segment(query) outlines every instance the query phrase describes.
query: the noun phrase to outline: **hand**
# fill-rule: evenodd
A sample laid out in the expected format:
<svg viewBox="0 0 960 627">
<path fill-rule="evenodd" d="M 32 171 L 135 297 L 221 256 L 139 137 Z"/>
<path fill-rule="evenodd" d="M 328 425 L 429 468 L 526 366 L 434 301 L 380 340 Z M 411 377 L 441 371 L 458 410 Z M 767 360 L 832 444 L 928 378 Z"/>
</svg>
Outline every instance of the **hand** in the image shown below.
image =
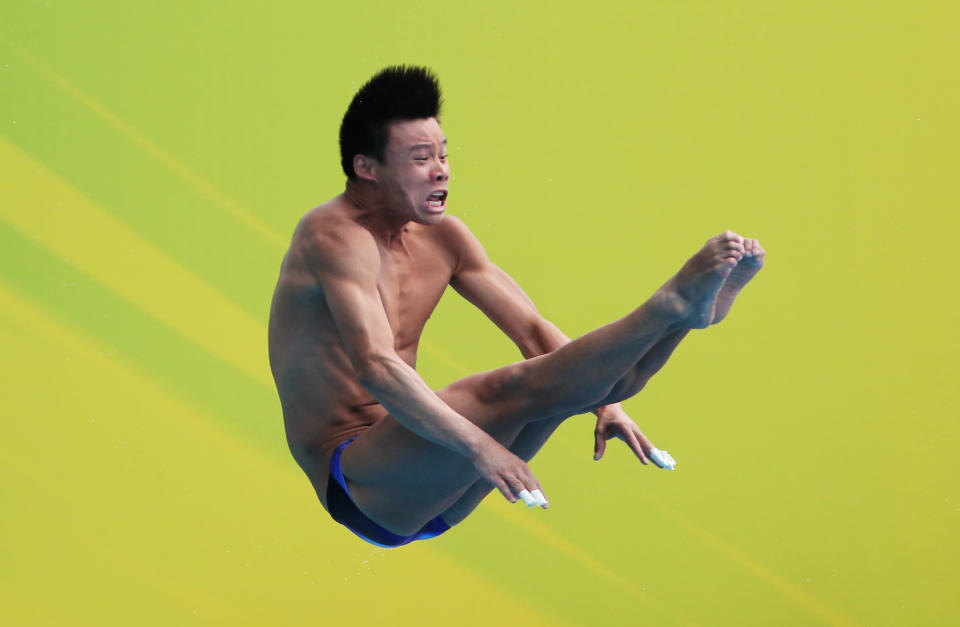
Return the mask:
<svg viewBox="0 0 960 627">
<path fill-rule="evenodd" d="M 618 403 L 598 408 L 596 412 L 598 417 L 595 432 L 595 460 L 601 459 L 605 451 L 606 441 L 612 438 L 616 437 L 625 442 L 643 464 L 648 465 L 647 452 L 655 448 L 642 432 L 633 420 L 629 417 Z"/>
<path fill-rule="evenodd" d="M 525 462 L 506 448 L 491 438 L 489 443 L 476 458 L 472 460 L 475 468 L 484 479 L 493 485 L 513 504 L 520 498 L 529 504 L 538 504 L 544 509 L 548 508 L 548 503 L 540 490 L 541 486 Z M 534 493 L 532 502 L 529 493 Z M 528 494 L 522 494 L 525 490 Z"/>
</svg>

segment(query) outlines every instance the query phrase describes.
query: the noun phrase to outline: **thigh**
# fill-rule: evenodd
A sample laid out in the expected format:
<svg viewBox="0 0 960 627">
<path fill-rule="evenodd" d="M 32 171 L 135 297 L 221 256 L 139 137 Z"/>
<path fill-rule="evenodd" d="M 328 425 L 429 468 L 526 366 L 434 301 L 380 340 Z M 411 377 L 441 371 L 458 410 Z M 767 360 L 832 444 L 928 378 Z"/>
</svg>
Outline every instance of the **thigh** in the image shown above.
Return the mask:
<svg viewBox="0 0 960 627">
<path fill-rule="evenodd" d="M 363 512 L 390 531 L 403 535 L 414 532 L 423 524 L 455 503 L 479 477 L 469 460 L 408 430 L 393 417 L 386 413 L 379 421 L 364 432 L 343 451 L 342 466 L 356 504 Z M 535 399 L 525 397 L 522 391 L 525 361 L 498 369 L 473 375 L 437 391 L 437 395 L 452 408 L 479 426 L 505 446 L 510 447 L 523 428 L 529 423 L 548 416 L 537 416 Z"/>
</svg>

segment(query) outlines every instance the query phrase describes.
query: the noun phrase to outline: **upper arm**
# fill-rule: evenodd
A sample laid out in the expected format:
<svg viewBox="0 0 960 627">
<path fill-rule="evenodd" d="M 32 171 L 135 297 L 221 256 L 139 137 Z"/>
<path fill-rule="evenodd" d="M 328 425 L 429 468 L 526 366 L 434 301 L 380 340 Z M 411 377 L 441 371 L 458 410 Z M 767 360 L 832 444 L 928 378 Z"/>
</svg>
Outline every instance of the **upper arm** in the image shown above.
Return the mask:
<svg viewBox="0 0 960 627">
<path fill-rule="evenodd" d="M 347 355 L 358 374 L 375 358 L 393 353 L 394 341 L 393 334 L 377 288 L 380 266 L 379 252 L 371 235 L 364 229 L 351 225 L 310 233 L 307 260 L 320 285 Z"/>
<path fill-rule="evenodd" d="M 540 320 L 540 316 L 531 300 L 509 275 L 490 260 L 479 241 L 461 221 L 449 215 L 445 220 L 451 220 L 453 239 L 459 261 L 457 269 L 451 280 L 451 285 L 456 291 L 482 311 L 513 340 L 519 344 L 525 342 L 535 326 Z"/>
</svg>

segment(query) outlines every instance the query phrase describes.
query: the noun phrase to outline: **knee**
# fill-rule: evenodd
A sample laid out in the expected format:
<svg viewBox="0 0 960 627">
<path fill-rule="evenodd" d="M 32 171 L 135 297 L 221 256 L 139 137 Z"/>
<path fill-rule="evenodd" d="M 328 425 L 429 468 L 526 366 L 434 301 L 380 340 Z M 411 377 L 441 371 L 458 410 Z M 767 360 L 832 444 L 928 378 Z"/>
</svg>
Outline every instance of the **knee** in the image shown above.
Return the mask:
<svg viewBox="0 0 960 627">
<path fill-rule="evenodd" d="M 624 401 L 639 393 L 647 383 L 650 377 L 641 377 L 628 375 L 612 387 L 606 395 L 600 405 L 607 405 Z"/>
<path fill-rule="evenodd" d="M 500 369 L 477 375 L 478 380 L 472 381 L 470 387 L 475 400 L 484 406 L 493 409 L 494 413 L 512 416 L 521 416 L 529 421 L 548 415 L 571 415 L 585 412 L 601 404 L 610 392 L 610 388 L 601 390 L 584 384 L 580 381 L 565 380 L 531 367 L 528 361 L 515 363 Z"/>
<path fill-rule="evenodd" d="M 496 405 L 501 404 L 510 399 L 515 399 L 523 395 L 524 390 L 528 389 L 529 382 L 523 370 L 522 362 L 477 375 L 479 380 L 474 389 L 475 396 L 479 402 L 485 405 Z"/>
<path fill-rule="evenodd" d="M 594 399 L 581 398 L 582 394 L 577 394 L 579 386 L 571 382 L 559 386 L 557 381 L 546 378 L 529 366 L 529 362 L 518 362 L 508 366 L 478 375 L 479 380 L 471 387 L 474 401 L 479 403 L 487 414 L 513 424 L 531 422 L 575 408 Z M 569 411 L 568 415 L 577 412 Z"/>
<path fill-rule="evenodd" d="M 540 407 L 546 412 L 553 415 L 572 415 L 586 412 L 601 404 L 603 399 L 609 394 L 610 389 L 585 384 L 583 380 L 573 380 L 559 376 L 552 376 L 546 375 L 524 380 L 523 384 L 527 392 L 527 396 L 532 403 Z"/>
</svg>

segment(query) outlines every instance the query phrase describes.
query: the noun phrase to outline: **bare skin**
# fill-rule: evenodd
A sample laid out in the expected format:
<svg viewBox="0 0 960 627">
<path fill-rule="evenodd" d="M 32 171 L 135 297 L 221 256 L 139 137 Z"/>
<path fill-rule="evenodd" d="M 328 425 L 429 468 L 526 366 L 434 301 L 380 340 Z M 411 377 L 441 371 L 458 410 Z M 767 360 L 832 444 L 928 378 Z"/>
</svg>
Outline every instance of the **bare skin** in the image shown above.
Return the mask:
<svg viewBox="0 0 960 627">
<path fill-rule="evenodd" d="M 282 267 L 271 310 L 269 337 L 271 365 L 281 401 L 290 450 L 313 484 L 324 507 L 331 452 L 349 437 L 359 437 L 343 451 L 342 467 L 356 505 L 370 518 L 398 536 L 412 534 L 438 514 L 451 525 L 465 518 L 494 487 L 513 503 L 521 490 L 542 489 L 527 464 L 563 420 L 577 414 L 596 411 L 595 458 L 603 455 L 607 439 L 621 438 L 644 464 L 651 444 L 618 403 L 637 393 L 664 364 L 689 329 L 706 327 L 725 316 L 737 294 L 762 265 L 763 249 L 729 230 L 709 240 L 675 275 L 631 314 L 571 341 L 541 316 L 517 284 L 489 260 L 479 242 L 461 221 L 444 213 L 449 170 L 446 158 L 446 139 L 433 118 L 391 124 L 385 162 L 356 154 L 353 165 L 358 177 L 348 180 L 346 192 L 306 214 L 299 224 Z M 478 307 L 517 344 L 526 360 L 460 380 L 433 392 L 414 370 L 421 331 L 448 284 Z M 753 266 L 739 266 L 750 249 Z"/>
<path fill-rule="evenodd" d="M 723 320 L 729 312 L 736 297 L 752 278 L 759 272 L 763 265 L 765 257 L 765 251 L 757 239 L 743 239 L 744 254 L 724 283 L 718 295 L 714 315 L 710 324 L 716 324 Z"/>
</svg>

